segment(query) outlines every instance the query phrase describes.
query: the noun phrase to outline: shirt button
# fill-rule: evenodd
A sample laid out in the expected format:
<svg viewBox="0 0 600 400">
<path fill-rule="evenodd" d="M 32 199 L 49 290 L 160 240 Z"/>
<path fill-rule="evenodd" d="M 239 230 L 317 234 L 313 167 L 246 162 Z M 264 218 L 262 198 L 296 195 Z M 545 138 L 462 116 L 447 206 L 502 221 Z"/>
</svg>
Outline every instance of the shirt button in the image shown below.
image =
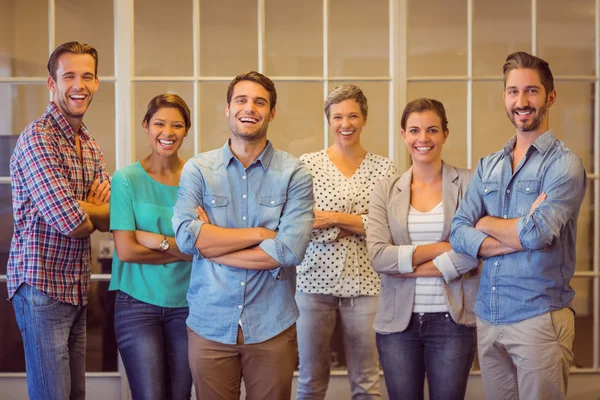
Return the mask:
<svg viewBox="0 0 600 400">
<path fill-rule="evenodd" d="M 507 193 L 510 193 L 510 189 L 507 189 Z"/>
<path fill-rule="evenodd" d="M 507 215 L 503 215 L 503 218 L 506 219 L 507 219 Z"/>
<path fill-rule="evenodd" d="M 271 200 L 270 204 L 274 204 L 276 202 L 273 200 Z"/>
<path fill-rule="evenodd" d="M 245 283 L 243 282 L 239 283 L 242 285 L 240 286 L 244 286 Z"/>
<path fill-rule="evenodd" d="M 246 216 L 243 216 L 242 219 L 243 220 L 245 221 L 247 219 Z"/>
<path fill-rule="evenodd" d="M 493 285 L 492 290 L 495 291 L 496 289 L 495 285 L 494 287 Z M 241 307 L 241 306 L 240 305 L 240 307 Z"/>
<path fill-rule="evenodd" d="M 243 308 L 243 305 L 239 305 L 238 308 L 241 309 Z"/>
<path fill-rule="evenodd" d="M 528 193 L 530 190 L 529 186 L 528 188 L 525 189 Z"/>
<path fill-rule="evenodd" d="M 487 193 L 488 191 L 487 187 L 485 190 L 484 188 L 484 193 Z"/>
<path fill-rule="evenodd" d="M 245 200 L 247 196 L 245 193 L 242 197 L 243 197 Z"/>
<path fill-rule="evenodd" d="M 246 178 L 246 176 L 242 176 L 242 179 L 245 180 Z"/>
<path fill-rule="evenodd" d="M 215 200 L 212 200 L 211 203 L 214 204 L 215 204 Z"/>
<path fill-rule="evenodd" d="M 493 264 L 496 266 L 498 266 L 498 262 L 497 261 Z"/>
</svg>

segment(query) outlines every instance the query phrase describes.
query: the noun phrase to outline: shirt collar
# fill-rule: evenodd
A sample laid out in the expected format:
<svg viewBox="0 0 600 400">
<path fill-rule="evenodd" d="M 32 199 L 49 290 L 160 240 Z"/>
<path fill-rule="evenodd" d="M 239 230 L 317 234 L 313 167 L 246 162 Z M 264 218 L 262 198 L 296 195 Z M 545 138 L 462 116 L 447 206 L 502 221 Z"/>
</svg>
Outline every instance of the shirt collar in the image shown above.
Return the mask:
<svg viewBox="0 0 600 400">
<path fill-rule="evenodd" d="M 267 144 L 265 148 L 257 158 L 252 164 L 260 162 L 264 169 L 268 168 L 273 157 L 274 149 L 270 141 L 267 140 Z M 225 144 L 222 148 L 222 162 L 226 167 L 231 163 L 233 159 L 237 159 L 231 150 L 230 145 L 230 139 L 228 139 Z"/>
<path fill-rule="evenodd" d="M 54 102 L 50 101 L 48 105 L 46 110 L 46 114 L 52 117 L 59 126 L 60 130 L 67 139 L 75 138 L 75 133 L 73 129 L 66 119 L 63 114 Z M 82 123 L 79 131 L 81 140 L 86 140 L 90 138 L 89 132 L 86 126 Z"/>
<path fill-rule="evenodd" d="M 537 138 L 532 144 L 532 145 L 539 153 L 543 154 L 547 151 L 551 144 L 555 140 L 555 136 L 551 129 L 549 129 Z M 504 146 L 504 154 L 509 155 L 513 152 L 516 141 L 517 136 L 515 134 Z"/>
</svg>

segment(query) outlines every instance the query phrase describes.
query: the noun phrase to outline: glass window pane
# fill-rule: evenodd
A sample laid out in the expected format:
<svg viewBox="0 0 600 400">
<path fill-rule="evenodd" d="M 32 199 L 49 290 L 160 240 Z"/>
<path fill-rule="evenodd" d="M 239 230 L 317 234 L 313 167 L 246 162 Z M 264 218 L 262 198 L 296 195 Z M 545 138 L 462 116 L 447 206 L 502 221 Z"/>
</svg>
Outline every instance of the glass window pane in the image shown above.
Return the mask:
<svg viewBox="0 0 600 400">
<path fill-rule="evenodd" d="M 509 139 L 515 135 L 515 129 L 506 114 L 503 97 L 503 82 L 500 80 L 488 82 L 473 82 L 473 115 L 472 130 L 473 134 L 472 143 L 472 164 L 474 170 L 480 159 L 493 152 L 500 150 Z"/>
<path fill-rule="evenodd" d="M 0 318 L 2 321 L 2 329 L 0 329 L 0 340 L 2 344 L 0 347 L 0 373 L 8 373 L 25 372 L 25 361 L 22 338 L 16 321 L 14 308 L 11 302 L 5 300 L 7 297 L 7 286 L 6 282 L 0 282 L 0 295 L 3 301 L 0 301 Z M 2 262 L 2 269 L 5 271 L 6 264 Z"/>
<path fill-rule="evenodd" d="M 114 25 L 113 0 L 99 0 L 91 2 L 84 2 L 76 0 L 57 0 L 55 4 L 55 19 L 56 45 L 72 41 L 77 41 L 91 45 L 97 50 L 99 55 L 98 72 L 99 76 L 114 75 Z M 90 23 L 90 15 L 93 15 L 93 23 Z"/>
<path fill-rule="evenodd" d="M 425 76 L 466 75 L 467 71 L 467 1 L 453 1 L 450 7 L 445 1 L 433 0 L 408 0 L 408 26 L 407 30 L 408 38 L 408 53 L 407 66 L 408 76 Z"/>
<path fill-rule="evenodd" d="M 265 8 L 265 70 L 267 74 L 278 76 L 322 76 L 323 64 L 323 33 L 322 0 L 307 0 L 300 2 L 293 0 L 266 1 Z"/>
<path fill-rule="evenodd" d="M 587 271 L 593 271 L 594 239 L 594 202 L 595 198 L 594 193 L 594 180 L 588 179 L 588 184 L 585 196 L 582 203 L 577 223 L 576 260 L 576 270 Z"/>
<path fill-rule="evenodd" d="M 271 122 L 268 137 L 276 148 L 288 152 L 297 157 L 305 153 L 317 151 L 323 148 L 323 83 L 315 83 L 275 82 L 278 94 L 277 111 L 275 119 Z"/>
<path fill-rule="evenodd" d="M 371 0 L 366 7 L 362 0 L 331 0 L 329 11 L 329 76 L 389 76 L 389 0 Z"/>
<path fill-rule="evenodd" d="M 332 82 L 329 86 L 330 91 L 340 84 L 347 83 L 351 83 L 359 86 L 367 98 L 368 104 L 368 115 L 367 122 L 361 134 L 361 145 L 368 151 L 385 157 L 389 157 L 389 122 L 388 118 L 389 114 L 389 84 L 384 82 Z M 334 143 L 333 133 L 329 130 L 329 141 L 330 145 Z"/>
<path fill-rule="evenodd" d="M 193 2 L 189 0 L 171 0 L 167 2 L 159 0 L 134 1 L 134 27 L 135 55 L 134 70 L 136 76 L 193 76 L 193 14 L 192 10 Z M 169 29 L 164 29 L 166 24 Z"/>
<path fill-rule="evenodd" d="M 549 63 L 554 75 L 573 75 L 577 74 L 590 75 L 595 75 L 594 49 L 595 25 L 595 0 L 580 0 L 566 4 L 563 0 L 538 0 L 537 4 L 538 16 L 538 55 Z"/>
<path fill-rule="evenodd" d="M 116 167 L 115 154 L 115 84 L 105 82 L 99 86 L 99 90 L 95 93 L 93 101 L 85 115 L 84 121 L 91 134 L 98 144 L 103 154 L 109 175 L 112 175 Z"/>
<path fill-rule="evenodd" d="M 456 167 L 467 168 L 467 150 L 466 121 L 466 83 L 460 82 L 413 82 L 408 84 L 408 101 L 421 97 L 432 98 L 441 101 L 444 105 L 448 120 L 448 127 L 450 134 L 443 148 L 443 157 L 444 161 Z M 397 111 L 402 114 L 402 109 Z"/>
<path fill-rule="evenodd" d="M 236 76 L 242 72 L 257 69 L 258 63 L 258 13 L 256 1 L 236 0 L 222 0 L 218 1 L 206 0 L 200 0 L 200 76 Z"/>
<path fill-rule="evenodd" d="M 508 54 L 520 50 L 531 51 L 531 7 L 520 0 L 506 0 L 502 2 L 492 2 L 484 0 L 475 0 L 473 8 L 473 76 L 502 75 L 502 67 Z M 519 8 L 518 14 L 514 11 Z M 501 36 L 497 32 L 502 32 Z"/>
<path fill-rule="evenodd" d="M 574 359 L 573 366 L 576 368 L 593 368 L 593 332 L 594 328 L 593 317 L 593 278 L 573 278 L 570 285 L 575 289 L 576 294 L 573 300 L 572 305 L 576 313 L 575 322 L 575 337 L 573 345 Z"/>
<path fill-rule="evenodd" d="M 200 151 L 204 152 L 216 149 L 222 147 L 231 134 L 229 129 L 228 120 L 225 114 L 226 104 L 226 95 L 229 82 L 202 82 L 200 85 L 200 106 L 198 111 L 200 116 L 199 131 Z"/>
<path fill-rule="evenodd" d="M 135 100 L 133 125 L 134 129 L 134 137 L 132 141 L 134 144 L 134 154 L 133 160 L 138 161 L 151 153 L 151 146 L 147 135 L 142 126 L 142 120 L 146 112 L 147 106 L 151 99 L 160 94 L 165 93 L 174 93 L 180 96 L 187 103 L 190 110 L 194 110 L 193 93 L 193 83 L 169 82 L 143 83 L 135 83 Z M 180 157 L 186 160 L 194 155 L 194 142 L 193 137 L 195 128 L 193 125 L 178 152 Z"/>
<path fill-rule="evenodd" d="M 44 77 L 48 76 L 47 65 L 49 41 L 48 36 L 48 0 L 21 1 L 17 0 L 0 0 L 0 50 L 0 77 L 25 77 L 29 76 Z"/>
<path fill-rule="evenodd" d="M 18 137 L 24 128 L 44 113 L 49 101 L 49 94 L 46 84 L 10 84 L 0 83 L 0 176 L 9 176 L 9 161 Z"/>
</svg>

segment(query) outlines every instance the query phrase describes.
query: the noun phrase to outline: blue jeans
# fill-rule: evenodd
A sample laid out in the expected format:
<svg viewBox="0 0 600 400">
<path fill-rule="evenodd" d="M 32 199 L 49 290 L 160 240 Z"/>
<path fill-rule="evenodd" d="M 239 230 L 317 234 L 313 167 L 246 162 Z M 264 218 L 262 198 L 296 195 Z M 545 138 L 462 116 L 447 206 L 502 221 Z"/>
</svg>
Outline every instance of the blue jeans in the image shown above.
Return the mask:
<svg viewBox="0 0 600 400">
<path fill-rule="evenodd" d="M 152 305 L 138 300 L 121 291 L 117 291 L 115 302 L 115 332 L 119 351 L 124 364 L 132 395 L 132 400 L 161 400 L 168 399 L 173 400 L 190 399 L 191 395 L 192 379 L 188 361 L 188 340 L 185 320 L 188 316 L 188 308 L 168 308 Z"/>
<path fill-rule="evenodd" d="M 29 397 L 33 400 L 41 399 L 46 400 L 85 399 L 85 361 L 86 339 L 86 306 L 64 303 L 50 297 L 39 290 L 27 284 L 22 284 L 14 295 L 12 302 L 24 344 L 26 367 L 26 378 Z"/>
<path fill-rule="evenodd" d="M 324 399 L 329 381 L 331 365 L 331 342 L 336 324 L 337 314 L 339 313 L 342 326 L 342 336 L 352 394 L 352 399 L 380 399 L 379 378 L 379 366 L 373 326 L 379 298 L 375 296 L 362 296 L 354 298 L 341 298 L 330 295 L 310 294 L 296 291 L 296 301 L 301 314 L 296 322 L 297 328 L 299 359 L 299 370 L 297 399 Z"/>
<path fill-rule="evenodd" d="M 476 328 L 456 324 L 448 313 L 413 313 L 406 331 L 389 334 L 377 334 L 377 345 L 390 399 L 420 400 L 424 399 L 424 379 L 427 374 L 429 400 L 464 400 L 468 377 L 476 349 Z"/>
</svg>

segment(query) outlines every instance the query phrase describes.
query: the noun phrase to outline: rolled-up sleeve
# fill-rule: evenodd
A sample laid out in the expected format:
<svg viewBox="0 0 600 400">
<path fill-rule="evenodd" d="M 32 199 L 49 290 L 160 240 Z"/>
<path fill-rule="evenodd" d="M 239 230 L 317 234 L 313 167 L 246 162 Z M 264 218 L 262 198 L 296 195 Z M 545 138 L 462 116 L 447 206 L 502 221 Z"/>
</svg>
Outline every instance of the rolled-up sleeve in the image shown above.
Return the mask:
<svg viewBox="0 0 600 400">
<path fill-rule="evenodd" d="M 301 263 L 310 240 L 314 218 L 314 203 L 312 177 L 308 168 L 303 163 L 298 163 L 290 179 L 287 195 L 287 199 L 280 218 L 277 235 L 274 239 L 267 239 L 261 242 L 259 247 L 271 257 L 279 262 L 281 266 L 271 271 L 276 277 L 281 267 L 295 267 Z"/>
<path fill-rule="evenodd" d="M 553 163 L 546 175 L 551 179 L 541 188 L 541 192 L 546 193 L 547 197 L 531 214 L 520 217 L 517 221 L 517 230 L 522 247 L 526 250 L 540 250 L 551 245 L 560 235 L 563 229 L 572 217 L 574 213 L 578 213 L 586 191 L 587 181 L 585 170 L 579 157 L 569 152 Z"/>
<path fill-rule="evenodd" d="M 444 280 L 448 283 L 466 273 L 476 268 L 480 264 L 480 260 L 460 254 L 458 254 L 452 250 L 441 254 L 433 259 L 433 262 L 437 269 L 442 273 Z"/>
<path fill-rule="evenodd" d="M 463 254 L 475 259 L 478 258 L 479 248 L 488 235 L 475 228 L 476 224 L 486 213 L 484 204 L 479 192 L 481 185 L 482 161 L 481 159 L 463 198 L 453 219 L 450 240 L 453 249 L 456 253 Z"/>
<path fill-rule="evenodd" d="M 198 218 L 196 207 L 202 205 L 203 187 L 203 177 L 199 168 L 195 163 L 193 158 L 185 164 L 181 174 L 177 201 L 174 208 L 174 213 L 172 219 L 173 228 L 177 245 L 180 251 L 186 254 L 198 257 L 203 257 L 195 245 L 203 224 Z"/>
</svg>

